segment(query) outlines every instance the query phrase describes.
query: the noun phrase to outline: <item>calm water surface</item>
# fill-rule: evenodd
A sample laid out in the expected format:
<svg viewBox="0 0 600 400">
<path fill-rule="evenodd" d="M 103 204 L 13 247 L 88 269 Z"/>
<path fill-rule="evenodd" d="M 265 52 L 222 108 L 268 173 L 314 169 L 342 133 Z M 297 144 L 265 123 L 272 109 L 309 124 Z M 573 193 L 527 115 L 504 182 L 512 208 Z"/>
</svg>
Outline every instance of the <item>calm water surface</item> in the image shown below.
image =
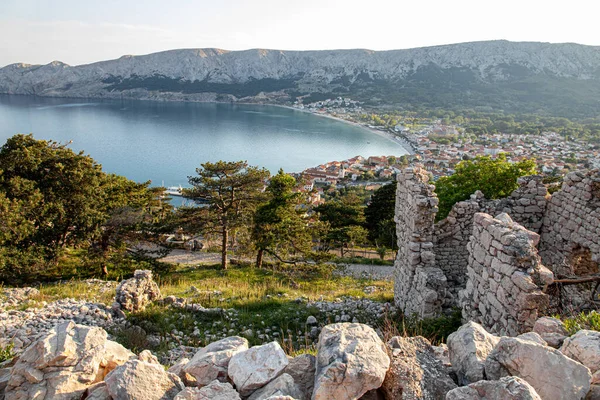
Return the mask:
<svg viewBox="0 0 600 400">
<path fill-rule="evenodd" d="M 224 160 L 246 160 L 252 165 L 262 166 L 275 173 L 281 167 L 287 172 L 296 172 L 329 161 L 346 159 L 358 155 L 401 155 L 407 152 L 397 143 L 356 126 L 294 110 L 277 107 L 227 104 L 133 101 L 127 100 L 119 101 L 59 99 L 0 95 L 0 140 L 3 144 L 9 137 L 17 133 L 33 133 L 36 138 L 67 142 L 72 140 L 71 149 L 84 151 L 102 164 L 105 171 L 120 174 L 137 181 L 152 180 L 153 185 L 186 185 L 189 177 L 202 162 Z"/>
</svg>

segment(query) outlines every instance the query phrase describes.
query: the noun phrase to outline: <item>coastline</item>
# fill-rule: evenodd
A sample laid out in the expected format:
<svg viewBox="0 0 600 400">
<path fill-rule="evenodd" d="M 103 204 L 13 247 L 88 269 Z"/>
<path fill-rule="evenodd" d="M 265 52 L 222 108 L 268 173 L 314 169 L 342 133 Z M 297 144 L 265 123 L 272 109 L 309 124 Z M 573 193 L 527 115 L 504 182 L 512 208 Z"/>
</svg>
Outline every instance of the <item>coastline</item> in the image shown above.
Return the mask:
<svg viewBox="0 0 600 400">
<path fill-rule="evenodd" d="M 407 155 L 411 155 L 414 154 L 413 150 L 407 147 L 407 145 L 400 139 L 396 136 L 382 130 L 374 129 L 359 123 L 351 121 L 338 117 L 332 115 L 327 113 L 317 113 L 306 110 L 296 108 L 291 106 L 271 104 L 260 104 L 263 105 L 272 106 L 284 108 L 310 114 L 316 116 L 327 118 L 351 125 L 368 131 L 386 139 L 400 146 L 405 150 Z M 256 104 L 256 103 L 236 103 L 239 104 Z"/>
</svg>

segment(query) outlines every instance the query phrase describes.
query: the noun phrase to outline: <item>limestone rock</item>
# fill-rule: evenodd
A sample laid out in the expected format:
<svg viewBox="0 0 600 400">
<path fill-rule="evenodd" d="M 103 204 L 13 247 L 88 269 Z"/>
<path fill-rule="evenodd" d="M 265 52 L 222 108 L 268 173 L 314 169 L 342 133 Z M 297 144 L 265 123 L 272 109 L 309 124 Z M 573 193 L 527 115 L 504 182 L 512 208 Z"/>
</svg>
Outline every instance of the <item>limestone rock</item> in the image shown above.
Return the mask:
<svg viewBox="0 0 600 400">
<path fill-rule="evenodd" d="M 121 308 L 132 312 L 143 311 L 147 305 L 150 302 L 161 297 L 160 289 L 152 277 L 152 272 L 148 270 L 135 270 L 133 278 L 122 281 L 116 288 L 116 303 L 118 303 Z"/>
<path fill-rule="evenodd" d="M 509 376 L 511 377 L 504 377 L 496 381 L 490 381 L 482 380 L 463 387 L 457 388 L 449 392 L 446 397 L 446 400 L 542 400 L 533 387 L 524 380 L 518 377 Z"/>
<path fill-rule="evenodd" d="M 105 350 L 100 366 L 99 376 L 98 379 L 103 380 L 106 375 L 117 367 L 132 359 L 136 358 L 135 354 L 124 347 L 120 344 L 116 342 L 108 340 L 105 345 Z"/>
<path fill-rule="evenodd" d="M 240 395 L 245 397 L 268 383 L 281 374 L 289 362 L 286 355 L 277 342 L 272 342 L 267 344 L 253 347 L 244 351 L 238 352 L 232 356 L 229 362 L 228 373 L 229 378 L 233 381 Z"/>
<path fill-rule="evenodd" d="M 257 390 L 248 397 L 248 400 L 264 400 L 273 396 L 288 396 L 297 399 L 301 399 L 302 393 L 294 381 L 294 378 L 288 374 L 283 373 L 263 387 Z"/>
<path fill-rule="evenodd" d="M 556 348 L 560 347 L 568 335 L 568 333 L 563 323 L 559 319 L 550 317 L 542 317 L 537 320 L 534 324 L 533 331 L 537 333 L 547 342 L 549 346 Z"/>
<path fill-rule="evenodd" d="M 0 371 L 0 400 L 4 400 L 5 390 L 7 386 L 11 371 L 11 368 L 1 368 Z"/>
<path fill-rule="evenodd" d="M 534 332 L 528 332 L 517 336 L 519 339 L 531 341 L 535 343 L 539 344 L 543 346 L 547 346 L 548 344 L 547 343 L 538 333 Z"/>
<path fill-rule="evenodd" d="M 589 391 L 591 376 L 589 369 L 583 365 L 567 357 L 558 350 L 529 341 L 517 338 L 503 337 L 489 355 L 485 363 L 485 372 L 488 379 L 498 380 L 502 377 L 511 375 L 520 377 L 526 380 L 544 400 L 570 400 L 583 399 Z"/>
<path fill-rule="evenodd" d="M 168 372 L 172 373 L 180 377 L 183 383 L 187 386 L 197 386 L 197 380 L 192 376 L 184 371 L 184 367 L 189 363 L 190 359 L 184 357 L 180 359 L 173 365 L 168 369 Z"/>
<path fill-rule="evenodd" d="M 230 337 L 211 343 L 207 346 L 199 350 L 189 362 L 182 369 L 183 373 L 189 374 L 195 378 L 199 386 L 207 385 L 216 379 L 224 382 L 227 380 L 229 363 L 232 356 L 248 349 L 248 341 L 244 338 L 235 336 Z"/>
<path fill-rule="evenodd" d="M 481 325 L 474 322 L 469 322 L 462 326 L 455 332 L 448 336 L 447 341 L 450 361 L 457 375 L 459 385 L 465 385 L 485 379 L 484 368 L 484 364 L 486 359 L 501 338 L 488 333 Z"/>
<path fill-rule="evenodd" d="M 313 391 L 315 374 L 316 361 L 316 357 L 310 354 L 303 354 L 291 359 L 287 367 L 285 368 L 284 373 L 291 375 L 291 376 L 303 395 L 298 400 L 310 400 Z"/>
<path fill-rule="evenodd" d="M 563 354 L 572 359 L 579 362 L 589 368 L 593 376 L 592 380 L 592 384 L 600 384 L 600 332 L 589 330 L 580 330 L 574 335 L 565 340 L 560 350 Z"/>
<path fill-rule="evenodd" d="M 151 364 L 143 361 L 135 360 L 131 360 L 118 367 L 108 374 L 105 380 L 108 391 L 114 400 L 172 400 L 180 391 L 184 389 L 184 385 L 176 375 L 166 372 L 162 366 L 157 364 Z"/>
<path fill-rule="evenodd" d="M 392 400 L 399 399 L 413 399 L 444 400 L 447 392 L 455 388 L 456 384 L 451 379 L 441 361 L 437 359 L 434 351 L 429 341 L 422 337 L 411 337 L 407 338 L 396 336 L 388 342 L 392 352 L 392 361 L 382 386 L 382 390 L 386 399 Z"/>
<path fill-rule="evenodd" d="M 144 350 L 137 356 L 138 360 L 146 362 L 152 364 L 160 364 L 157 357 L 156 356 L 152 354 L 150 350 Z"/>
<path fill-rule="evenodd" d="M 325 326 L 320 335 L 318 343 L 315 383 L 312 399 L 317 400 L 333 399 L 341 400 L 358 398 L 371 389 L 380 388 L 390 364 L 385 345 L 372 328 L 366 325 L 354 323 L 339 323 Z"/>
<path fill-rule="evenodd" d="M 241 400 L 240 395 L 235 390 L 230 383 L 225 383 L 215 380 L 202 388 L 186 388 L 175 396 L 174 400 Z"/>
<path fill-rule="evenodd" d="M 105 383 L 104 382 L 100 382 L 95 384 L 88 388 L 84 394 L 84 400 L 113 400 L 109 393 Z"/>
<path fill-rule="evenodd" d="M 50 399 L 55 400 L 78 399 L 87 387 L 97 380 L 105 350 L 107 334 L 103 329 L 77 325 L 72 322 L 68 322 L 57 326 L 45 336 L 27 348 L 13 367 L 6 389 L 6 400 L 13 400 L 33 398 L 41 400 Z"/>
</svg>

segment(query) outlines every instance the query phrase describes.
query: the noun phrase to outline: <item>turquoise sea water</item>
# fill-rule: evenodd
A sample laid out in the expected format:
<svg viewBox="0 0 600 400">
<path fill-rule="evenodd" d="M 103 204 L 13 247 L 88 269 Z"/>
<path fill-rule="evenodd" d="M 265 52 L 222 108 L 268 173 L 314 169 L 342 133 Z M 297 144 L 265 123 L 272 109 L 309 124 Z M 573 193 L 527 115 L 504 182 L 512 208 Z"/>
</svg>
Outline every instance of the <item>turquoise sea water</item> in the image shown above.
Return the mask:
<svg viewBox="0 0 600 400">
<path fill-rule="evenodd" d="M 62 99 L 0 95 L 0 140 L 3 144 L 7 138 L 17 133 L 33 133 L 36 138 L 67 142 L 72 140 L 71 149 L 84 151 L 102 164 L 105 171 L 120 174 L 137 181 L 152 180 L 153 185 L 187 185 L 187 176 L 193 175 L 202 162 L 222 160 L 246 160 L 252 165 L 262 166 L 275 173 L 281 167 L 287 172 L 296 172 L 329 161 L 346 159 L 358 155 L 401 155 L 407 152 L 397 143 L 356 126 L 294 110 L 270 106 L 203 103 Z"/>
</svg>

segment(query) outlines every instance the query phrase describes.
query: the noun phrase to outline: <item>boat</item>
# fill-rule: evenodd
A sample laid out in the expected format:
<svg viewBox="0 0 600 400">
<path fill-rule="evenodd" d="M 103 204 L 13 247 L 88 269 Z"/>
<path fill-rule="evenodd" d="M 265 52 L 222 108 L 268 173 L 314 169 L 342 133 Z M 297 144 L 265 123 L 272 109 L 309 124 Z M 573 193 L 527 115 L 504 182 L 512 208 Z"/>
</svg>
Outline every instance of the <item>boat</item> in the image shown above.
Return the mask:
<svg viewBox="0 0 600 400">
<path fill-rule="evenodd" d="M 173 186 L 167 187 L 165 191 L 163 192 L 167 195 L 174 196 L 183 196 L 183 192 L 182 194 L 183 189 L 181 185 L 177 186 Z"/>
</svg>

